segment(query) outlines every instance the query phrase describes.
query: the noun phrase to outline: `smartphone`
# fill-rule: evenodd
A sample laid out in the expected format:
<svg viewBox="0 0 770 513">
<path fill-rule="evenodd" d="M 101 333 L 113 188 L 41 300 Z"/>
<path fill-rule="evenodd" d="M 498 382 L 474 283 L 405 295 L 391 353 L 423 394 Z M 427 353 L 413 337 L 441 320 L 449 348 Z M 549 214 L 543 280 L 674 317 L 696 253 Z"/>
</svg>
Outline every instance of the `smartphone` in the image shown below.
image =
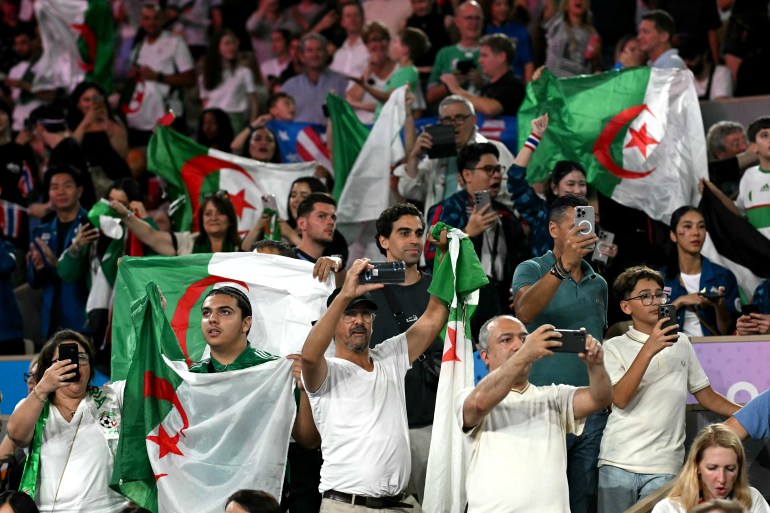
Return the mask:
<svg viewBox="0 0 770 513">
<path fill-rule="evenodd" d="M 595 214 L 593 206 L 576 206 L 574 209 L 574 225 L 583 228 L 578 234 L 583 235 L 593 234 L 595 229 Z M 597 244 L 586 246 L 586 249 L 594 250 Z"/>
<path fill-rule="evenodd" d="M 602 243 L 607 244 L 613 244 L 615 234 L 601 229 L 598 233 L 599 243 L 597 243 L 591 258 L 592 261 L 607 264 L 609 260 L 609 256 L 601 252 L 602 247 Z"/>
<path fill-rule="evenodd" d="M 700 296 L 705 298 L 712 302 L 716 303 L 717 302 L 721 299 L 725 297 L 726 296 L 713 292 L 699 292 Z"/>
<path fill-rule="evenodd" d="M 65 343 L 60 345 L 59 346 L 59 356 L 58 358 L 60 361 L 69 360 L 73 363 L 78 364 L 74 370 L 75 376 L 63 381 L 66 382 L 80 382 L 79 350 L 78 344 L 72 343 Z"/>
<path fill-rule="evenodd" d="M 461 74 L 465 74 L 469 73 L 472 69 L 476 69 L 476 63 L 472 60 L 467 60 L 463 61 L 456 62 L 456 67 L 457 71 Z"/>
<path fill-rule="evenodd" d="M 454 126 L 436 125 L 430 125 L 425 127 L 425 132 L 431 135 L 432 146 L 427 152 L 427 156 L 432 159 L 436 158 L 451 157 L 456 156 L 457 152 L 455 140 L 455 130 Z"/>
<path fill-rule="evenodd" d="M 658 305 L 658 319 L 660 319 L 668 317 L 670 319 L 662 324 L 661 329 L 664 329 L 668 327 L 676 324 L 677 320 L 676 310 L 676 306 L 672 304 L 667 305 Z M 668 332 L 669 335 L 673 332 Z"/>
<path fill-rule="evenodd" d="M 359 283 L 366 284 L 382 283 L 385 284 L 397 284 L 405 282 L 405 273 L 406 265 L 404 261 L 368 262 L 374 267 L 363 272 L 359 275 Z"/>
<path fill-rule="evenodd" d="M 263 206 L 263 209 L 269 209 L 274 212 L 278 212 L 277 205 L 275 195 L 271 194 L 263 195 L 262 194 L 261 198 Z"/>
<path fill-rule="evenodd" d="M 751 314 L 752 313 L 761 313 L 757 304 L 745 304 L 747 305 L 742 305 L 741 310 L 742 315 L 746 315 L 747 316 Z"/>
<path fill-rule="evenodd" d="M 476 212 L 479 212 L 483 207 L 487 205 L 491 205 L 492 198 L 487 190 L 474 191 L 474 201 Z M 489 210 L 486 212 L 489 213 Z"/>
<path fill-rule="evenodd" d="M 563 346 L 559 347 L 551 347 L 550 350 L 555 352 L 576 353 L 582 353 L 586 351 L 586 333 L 579 330 L 556 329 L 555 332 L 559 333 L 562 335 L 560 340 Z"/>
</svg>

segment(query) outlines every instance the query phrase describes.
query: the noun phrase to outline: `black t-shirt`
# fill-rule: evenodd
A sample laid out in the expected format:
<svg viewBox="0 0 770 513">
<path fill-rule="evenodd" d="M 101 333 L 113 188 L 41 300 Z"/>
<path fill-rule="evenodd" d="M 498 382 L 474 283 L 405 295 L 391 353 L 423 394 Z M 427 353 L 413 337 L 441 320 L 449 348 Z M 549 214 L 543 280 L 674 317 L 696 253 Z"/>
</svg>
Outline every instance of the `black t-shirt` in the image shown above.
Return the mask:
<svg viewBox="0 0 770 513">
<path fill-rule="evenodd" d="M 421 363 L 418 359 L 407 373 L 405 379 L 405 389 L 408 423 L 410 427 L 418 427 L 432 424 L 436 398 L 436 392 L 425 385 L 425 371 Z M 393 293 L 398 304 L 404 313 L 406 322 L 410 327 L 425 312 L 430 298 L 428 291 L 431 281 L 431 276 L 421 272 L 421 280 L 414 284 L 406 286 L 396 285 L 386 285 Z M 377 316 L 374 322 L 370 346 L 373 347 L 381 342 L 402 332 L 385 295 L 382 290 L 378 289 L 369 293 L 378 307 Z M 443 349 L 443 341 L 438 337 L 425 353 L 441 353 Z"/>
<path fill-rule="evenodd" d="M 515 116 L 524 98 L 526 89 L 522 81 L 510 70 L 496 81 L 485 85 L 480 92 L 480 96 L 488 98 L 494 99 L 501 103 L 503 110 L 499 115 L 508 116 Z"/>
<path fill-rule="evenodd" d="M 440 49 L 444 47 L 452 44 L 449 34 L 446 29 L 444 23 L 444 15 L 438 12 L 438 6 L 434 6 L 433 11 L 425 16 L 412 15 L 407 19 L 406 26 L 408 27 L 420 29 L 428 36 L 431 46 L 425 54 L 415 61 L 415 65 L 420 67 L 433 65 L 437 54 Z"/>
</svg>

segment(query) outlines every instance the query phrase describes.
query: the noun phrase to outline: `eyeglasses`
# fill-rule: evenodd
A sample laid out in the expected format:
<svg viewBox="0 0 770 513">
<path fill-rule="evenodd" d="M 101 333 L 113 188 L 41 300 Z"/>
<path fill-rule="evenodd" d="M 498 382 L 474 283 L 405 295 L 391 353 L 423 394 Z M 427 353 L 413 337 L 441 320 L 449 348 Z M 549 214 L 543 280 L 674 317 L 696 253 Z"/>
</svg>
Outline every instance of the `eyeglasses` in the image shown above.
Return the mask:
<svg viewBox="0 0 770 513">
<path fill-rule="evenodd" d="M 33 378 L 33 375 L 29 372 L 24 372 L 23 377 L 24 375 L 24 382 L 26 383 L 31 379 Z"/>
<path fill-rule="evenodd" d="M 439 119 L 440 124 L 445 125 L 458 125 L 463 123 L 467 120 L 472 117 L 472 114 L 458 114 L 454 116 L 444 117 Z"/>
<path fill-rule="evenodd" d="M 362 320 L 366 323 L 371 323 L 375 319 L 376 315 L 374 312 L 366 310 L 351 310 L 343 313 L 342 318 L 345 324 L 351 324 L 360 316 Z"/>
<path fill-rule="evenodd" d="M 78 353 L 78 362 L 79 366 L 83 366 L 88 365 L 90 361 L 89 356 L 87 353 Z M 65 361 L 63 360 L 57 359 L 55 362 Z"/>
<path fill-rule="evenodd" d="M 223 198 L 229 198 L 229 194 L 228 191 L 224 190 L 218 190 L 220 191 L 204 193 L 203 198 L 204 199 L 208 199 L 212 197 Z"/>
<path fill-rule="evenodd" d="M 502 174 L 504 167 L 503 165 L 487 165 L 487 166 L 472 168 L 470 169 L 476 170 L 480 170 L 484 171 L 487 175 L 491 177 L 496 173 Z"/>
<path fill-rule="evenodd" d="M 662 293 L 652 294 L 647 293 L 634 297 L 628 298 L 624 301 L 636 300 L 640 300 L 643 306 L 652 306 L 654 298 L 658 300 L 658 304 L 662 305 L 668 303 L 669 299 L 668 294 L 661 292 Z"/>
</svg>

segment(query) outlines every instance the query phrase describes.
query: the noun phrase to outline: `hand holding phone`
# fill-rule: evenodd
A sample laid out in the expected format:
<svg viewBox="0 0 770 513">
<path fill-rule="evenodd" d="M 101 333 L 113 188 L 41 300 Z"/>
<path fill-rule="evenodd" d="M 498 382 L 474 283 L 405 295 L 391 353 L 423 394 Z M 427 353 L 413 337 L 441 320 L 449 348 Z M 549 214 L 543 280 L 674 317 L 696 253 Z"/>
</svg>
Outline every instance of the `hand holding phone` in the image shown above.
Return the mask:
<svg viewBox="0 0 770 513">
<path fill-rule="evenodd" d="M 75 343 L 65 343 L 58 345 L 59 352 L 58 361 L 64 361 L 68 364 L 78 364 L 72 371 L 75 375 L 71 378 L 62 380 L 64 382 L 68 382 L 76 383 L 80 381 L 79 350 L 79 346 Z M 69 359 L 69 363 L 65 361 Z"/>
<path fill-rule="evenodd" d="M 275 195 L 271 194 L 267 194 L 261 196 L 263 206 L 263 210 L 269 209 L 274 212 L 278 212 L 277 205 Z"/>
<path fill-rule="evenodd" d="M 561 339 L 559 339 L 563 344 L 559 347 L 554 347 L 550 348 L 553 352 L 578 353 L 585 353 L 586 349 L 586 331 L 578 330 L 556 329 L 555 332 L 561 334 Z"/>
<path fill-rule="evenodd" d="M 595 215 L 594 208 L 590 206 L 576 206 L 574 209 L 574 223 L 576 227 L 580 227 L 581 229 L 578 233 L 578 235 L 590 235 L 595 233 Z M 596 245 L 595 243 L 585 246 L 585 249 L 590 250 L 594 250 Z"/>
<path fill-rule="evenodd" d="M 661 330 L 665 330 L 665 329 L 670 327 L 676 325 L 676 306 L 672 304 L 666 305 L 658 305 L 658 319 L 669 318 L 661 326 Z M 672 332 L 668 332 L 668 334 Z"/>
<path fill-rule="evenodd" d="M 373 268 L 364 270 L 359 276 L 359 283 L 364 284 L 373 284 L 377 283 L 390 284 L 395 284 L 404 283 L 406 278 L 405 273 L 406 265 L 404 261 L 387 261 L 383 262 L 368 262 Z"/>
</svg>

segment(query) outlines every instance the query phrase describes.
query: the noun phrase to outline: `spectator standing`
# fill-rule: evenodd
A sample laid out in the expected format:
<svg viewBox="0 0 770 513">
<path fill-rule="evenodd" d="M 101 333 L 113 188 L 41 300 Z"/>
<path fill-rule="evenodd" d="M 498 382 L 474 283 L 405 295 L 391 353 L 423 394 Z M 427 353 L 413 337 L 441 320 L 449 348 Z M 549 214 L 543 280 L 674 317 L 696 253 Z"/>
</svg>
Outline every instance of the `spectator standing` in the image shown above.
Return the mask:
<svg viewBox="0 0 770 513">
<path fill-rule="evenodd" d="M 514 59 L 515 50 L 513 45 L 507 36 L 501 34 L 485 35 L 480 41 L 479 65 L 486 80 L 478 95 L 473 94 L 460 87 L 455 74 L 451 73 L 443 74 L 440 78 L 451 94 L 461 96 L 471 101 L 476 111 L 488 117 L 505 116 L 515 116 L 524 98 L 525 92 L 524 83 L 515 75 L 511 65 Z"/>
<path fill-rule="evenodd" d="M 706 48 L 696 41 L 687 41 L 680 45 L 680 55 L 694 76 L 694 83 L 699 100 L 715 100 L 733 97 L 733 79 L 730 71 L 725 65 L 715 64 Z"/>
<path fill-rule="evenodd" d="M 135 84 L 130 100 L 125 108 L 129 127 L 131 146 L 142 146 L 146 144 L 157 121 L 170 109 L 176 114 L 177 127 L 184 128 L 184 108 L 181 88 L 192 86 L 195 82 L 192 57 L 186 43 L 182 38 L 163 29 L 164 23 L 162 12 L 159 5 L 147 2 L 142 7 L 140 24 L 145 33 L 143 39 L 136 44 L 132 56 L 133 67 L 129 70 L 128 77 Z"/>
<path fill-rule="evenodd" d="M 10 69 L 4 81 L 11 91 L 11 98 L 14 104 L 12 128 L 14 132 L 19 132 L 24 128 L 24 124 L 31 112 L 46 101 L 51 99 L 50 91 L 32 91 L 33 82 L 38 70 L 38 62 L 42 54 L 39 39 L 31 28 L 19 27 L 13 37 L 13 49 L 19 61 Z"/>
<path fill-rule="evenodd" d="M 168 0 L 167 7 L 167 16 L 168 24 L 172 26 L 176 32 L 181 34 L 189 48 L 192 55 L 195 60 L 199 59 L 204 53 L 208 45 L 208 33 L 217 33 L 223 29 L 222 9 L 221 11 L 222 0 Z"/>
<path fill-rule="evenodd" d="M 534 59 L 532 51 L 531 38 L 525 26 L 511 19 L 514 13 L 513 0 L 493 0 L 487 3 L 485 15 L 487 22 L 485 29 L 485 34 L 502 34 L 509 38 L 515 50 L 512 65 L 514 73 L 526 84 L 531 80 L 534 69 Z"/>
<path fill-rule="evenodd" d="M 300 122 L 321 124 L 325 124 L 326 119 L 323 113 L 322 106 L 324 105 L 327 93 L 333 92 L 339 95 L 344 95 L 348 82 L 345 77 L 327 68 L 328 55 L 326 38 L 319 34 L 310 33 L 300 40 L 300 54 L 304 69 L 302 73 L 286 81 L 282 87 L 282 91 L 292 96 L 296 104 L 295 120 Z"/>
<path fill-rule="evenodd" d="M 627 35 L 619 38 L 615 51 L 615 63 L 612 70 L 620 70 L 640 66 L 644 63 L 643 55 L 639 48 L 639 42 L 635 36 L 631 35 Z"/>
<path fill-rule="evenodd" d="M 369 53 L 368 65 L 363 74 L 363 80 L 372 87 L 379 90 L 384 90 L 386 83 L 396 69 L 397 63 L 390 56 L 390 35 L 386 27 L 381 22 L 373 21 L 366 26 L 362 36 Z M 354 109 L 361 123 L 370 124 L 374 123 L 374 112 L 380 102 L 361 85 L 353 83 L 346 94 L 346 99 Z"/>
<path fill-rule="evenodd" d="M 361 5 L 356 1 L 347 1 L 342 3 L 340 10 L 341 14 L 340 24 L 345 31 L 346 37 L 343 43 L 334 53 L 330 69 L 343 75 L 361 77 L 366 69 L 369 56 L 367 46 L 362 38 L 364 13 Z"/>
<path fill-rule="evenodd" d="M 545 65 L 555 76 L 566 77 L 593 73 L 601 69 L 601 39 L 590 21 L 590 14 L 588 2 L 584 0 L 564 0 L 560 8 L 545 24 L 547 47 Z"/>
<path fill-rule="evenodd" d="M 257 9 L 247 18 L 245 26 L 250 36 L 257 63 L 262 63 L 275 56 L 271 51 L 271 35 L 274 30 L 286 30 L 291 34 L 300 34 L 302 31 L 299 25 L 292 19 L 287 9 L 281 7 L 279 0 L 260 0 Z"/>
<path fill-rule="evenodd" d="M 639 25 L 638 36 L 640 50 L 648 55 L 648 64 L 652 67 L 686 69 L 686 65 L 678 53 L 677 49 L 672 47 L 672 39 L 675 32 L 674 20 L 667 12 L 660 10 L 653 10 L 643 15 Z"/>
<path fill-rule="evenodd" d="M 427 80 L 431 73 L 439 49 L 450 46 L 451 40 L 446 25 L 447 17 L 441 10 L 434 0 L 411 0 L 412 13 L 406 21 L 406 26 L 422 30 L 427 36 L 431 44 L 427 52 L 420 58 L 414 61 L 420 72 L 421 80 L 423 81 Z"/>
<path fill-rule="evenodd" d="M 594 234 L 580 234 L 581 228 L 574 223 L 575 206 L 589 206 L 585 197 L 569 194 L 558 198 L 551 205 L 549 231 L 554 240 L 554 249 L 541 256 L 522 263 L 516 268 L 512 282 L 515 313 L 530 330 L 548 323 L 562 329 L 584 329 L 596 339 L 601 339 L 607 324 L 607 304 L 608 294 L 606 282 L 583 258 L 592 251 L 599 238 Z M 609 412 L 605 409 L 588 417 L 581 436 L 567 435 L 567 470 L 570 498 L 570 510 L 574 513 L 586 513 L 595 494 L 597 479 L 597 463 L 601 438 Z M 530 375 L 530 382 L 535 385 L 565 384 L 575 386 L 585 386 L 590 381 L 585 369 L 576 354 L 561 353 L 534 363 Z"/>
<path fill-rule="evenodd" d="M 274 29 L 271 34 L 271 49 L 273 57 L 260 62 L 260 69 L 263 79 L 266 81 L 269 93 L 280 83 L 280 76 L 290 63 L 291 59 L 289 52 L 289 47 L 291 39 L 291 33 L 284 29 Z"/>
<path fill-rule="evenodd" d="M 249 122 L 257 117 L 258 112 L 256 87 L 252 70 L 238 62 L 239 41 L 232 31 L 225 29 L 213 37 L 206 51 L 206 56 L 204 62 L 204 72 L 199 78 L 200 97 L 204 108 L 218 108 L 226 112 L 230 118 L 234 130 L 239 130 Z"/>
</svg>

